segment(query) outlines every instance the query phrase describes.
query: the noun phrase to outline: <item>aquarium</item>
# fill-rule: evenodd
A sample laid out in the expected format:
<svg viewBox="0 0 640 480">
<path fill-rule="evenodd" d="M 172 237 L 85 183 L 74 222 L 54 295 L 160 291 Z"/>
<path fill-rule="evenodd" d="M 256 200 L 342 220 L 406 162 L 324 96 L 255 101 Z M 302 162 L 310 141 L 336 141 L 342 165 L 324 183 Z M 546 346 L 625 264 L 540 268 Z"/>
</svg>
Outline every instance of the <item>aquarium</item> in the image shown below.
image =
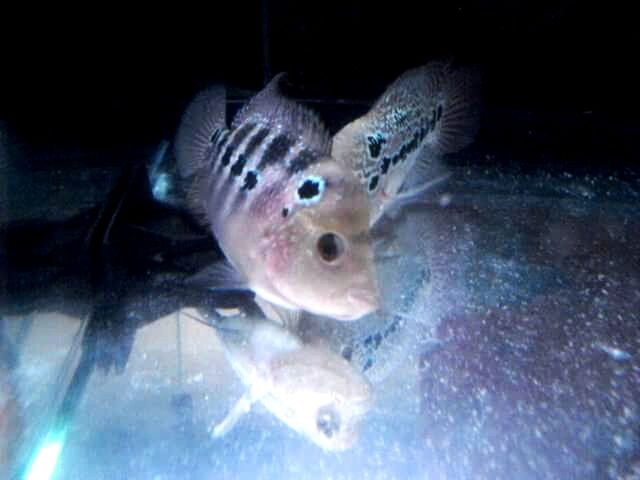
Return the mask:
<svg viewBox="0 0 640 480">
<path fill-rule="evenodd" d="M 0 84 L 0 478 L 25 479 L 420 478 L 437 479 L 640 478 L 640 185 L 637 77 L 625 50 L 637 39 L 628 13 L 567 2 L 463 2 L 419 7 L 400 1 L 379 9 L 361 2 L 329 2 L 319 7 L 282 0 L 239 3 L 211 18 L 168 19 L 167 26 L 132 24 L 118 35 L 98 25 L 42 25 L 36 38 L 50 39 L 14 50 Z"/>
</svg>

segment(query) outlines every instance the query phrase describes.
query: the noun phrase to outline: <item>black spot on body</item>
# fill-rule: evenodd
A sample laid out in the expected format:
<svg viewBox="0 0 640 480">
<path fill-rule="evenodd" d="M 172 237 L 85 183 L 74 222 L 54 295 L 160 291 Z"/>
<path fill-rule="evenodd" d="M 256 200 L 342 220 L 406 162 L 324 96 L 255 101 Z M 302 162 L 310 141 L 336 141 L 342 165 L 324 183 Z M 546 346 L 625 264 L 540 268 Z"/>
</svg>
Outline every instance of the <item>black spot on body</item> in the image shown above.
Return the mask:
<svg viewBox="0 0 640 480">
<path fill-rule="evenodd" d="M 391 161 L 394 166 L 400 162 L 405 160 L 409 154 L 413 152 L 419 146 L 420 133 L 416 132 L 410 142 L 401 146 L 401 148 L 399 152 L 391 158 Z M 382 170 L 384 174 L 386 171 L 383 158 L 383 163 Z"/>
<path fill-rule="evenodd" d="M 382 336 L 379 332 L 377 333 L 376 333 L 374 337 L 374 341 L 375 343 L 374 348 L 378 348 L 382 340 Z"/>
<path fill-rule="evenodd" d="M 346 359 L 347 361 L 351 361 L 353 354 L 353 348 L 350 346 L 345 346 L 342 350 L 342 354 L 341 352 L 342 357 Z"/>
<path fill-rule="evenodd" d="M 376 188 L 379 182 L 379 177 L 378 175 L 374 175 L 371 179 L 369 183 L 369 187 L 368 187 L 370 191 L 374 191 Z"/>
<path fill-rule="evenodd" d="M 312 199 L 320 194 L 320 187 L 317 181 L 310 179 L 308 179 L 299 187 L 297 192 L 300 199 Z"/>
<path fill-rule="evenodd" d="M 314 163 L 317 162 L 320 157 L 314 152 L 310 150 L 306 149 L 300 152 L 296 157 L 292 159 L 287 168 L 287 173 L 294 174 L 303 171 L 309 166 Z"/>
<path fill-rule="evenodd" d="M 246 173 L 244 180 L 244 183 L 241 189 L 242 190 L 248 191 L 254 189 L 258 182 L 257 174 L 258 173 L 253 170 L 251 170 Z"/>
<path fill-rule="evenodd" d="M 287 217 L 289 213 L 289 209 L 285 207 L 285 208 L 282 209 L 282 217 L 285 218 Z"/>
<path fill-rule="evenodd" d="M 266 149 L 257 167 L 261 172 L 266 166 L 283 161 L 293 143 L 292 139 L 285 135 L 281 134 L 273 139 Z"/>
<path fill-rule="evenodd" d="M 241 175 L 243 170 L 246 163 L 246 157 L 244 154 L 240 154 L 237 160 L 231 168 L 231 174 L 234 176 L 239 176 Z"/>
<path fill-rule="evenodd" d="M 397 327 L 396 322 L 393 322 L 388 328 L 385 334 L 386 335 L 390 334 L 394 332 L 396 332 L 395 331 Z"/>
<path fill-rule="evenodd" d="M 367 371 L 368 369 L 372 367 L 373 363 L 371 359 L 367 359 L 363 367 L 363 372 Z"/>
<path fill-rule="evenodd" d="M 381 149 L 383 143 L 387 143 L 385 139 L 377 136 L 368 136 L 367 138 L 368 142 L 368 146 L 371 158 L 376 158 L 379 156 Z"/>
<path fill-rule="evenodd" d="M 443 108 L 441 104 L 437 107 L 436 121 L 438 121 L 441 119 L 443 111 Z"/>
<path fill-rule="evenodd" d="M 391 163 L 391 158 L 387 157 L 383 157 L 381 167 L 381 172 L 383 175 L 387 173 L 388 170 Z"/>
</svg>

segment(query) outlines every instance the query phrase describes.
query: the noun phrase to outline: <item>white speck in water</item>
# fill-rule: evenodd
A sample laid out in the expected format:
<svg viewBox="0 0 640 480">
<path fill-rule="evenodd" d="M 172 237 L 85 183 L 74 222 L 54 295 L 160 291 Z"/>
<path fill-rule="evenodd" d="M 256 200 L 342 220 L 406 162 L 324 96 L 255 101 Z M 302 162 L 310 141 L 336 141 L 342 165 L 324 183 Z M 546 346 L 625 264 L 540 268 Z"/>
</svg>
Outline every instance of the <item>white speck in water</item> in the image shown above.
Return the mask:
<svg viewBox="0 0 640 480">
<path fill-rule="evenodd" d="M 631 354 L 625 351 L 612 346 L 601 343 L 597 343 L 595 346 L 609 355 L 613 359 L 617 361 L 625 361 L 631 359 Z"/>
<path fill-rule="evenodd" d="M 444 194 L 440 196 L 439 203 L 441 207 L 446 207 L 451 204 L 452 200 L 452 195 L 450 194 Z"/>
</svg>

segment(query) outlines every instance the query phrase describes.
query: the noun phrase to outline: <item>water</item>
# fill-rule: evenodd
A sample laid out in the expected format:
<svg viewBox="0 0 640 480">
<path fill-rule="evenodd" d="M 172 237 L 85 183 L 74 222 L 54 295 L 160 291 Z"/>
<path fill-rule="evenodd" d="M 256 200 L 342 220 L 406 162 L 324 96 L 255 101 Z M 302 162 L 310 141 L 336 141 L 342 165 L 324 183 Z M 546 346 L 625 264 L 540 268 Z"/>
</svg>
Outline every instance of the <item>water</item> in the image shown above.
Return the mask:
<svg viewBox="0 0 640 480">
<path fill-rule="evenodd" d="M 379 248 L 386 312 L 349 324 L 306 318 L 301 333 L 306 340 L 323 339 L 330 348 L 348 358 L 372 382 L 376 404 L 363 423 L 358 444 L 344 453 L 327 453 L 282 424 L 258 404 L 227 435 L 215 440 L 208 435 L 211 424 L 220 420 L 244 390 L 227 363 L 215 330 L 176 310 L 209 302 L 218 305 L 224 298 L 201 298 L 178 288 L 179 280 L 200 264 L 218 255 L 202 231 L 175 213 L 151 204 L 142 210 L 136 186 L 146 173 L 133 173 L 115 189 L 126 200 L 110 202 L 113 215 L 101 221 L 103 208 L 54 228 L 55 243 L 47 248 L 60 254 L 60 262 L 36 271 L 19 255 L 11 260 L 10 299 L 3 308 L 3 364 L 0 403 L 4 445 L 24 474 L 41 445 L 50 455 L 60 444 L 42 442 L 48 432 L 62 443 L 53 478 L 188 478 L 634 478 L 640 470 L 640 260 L 637 180 L 623 176 L 567 173 L 509 173 L 498 168 L 456 167 L 450 180 L 435 191 L 427 204 L 413 207 L 380 227 L 395 232 Z M 93 269 L 83 270 L 85 237 L 75 240 L 86 225 L 109 240 L 87 254 Z M 33 230 L 17 228 L 6 233 L 14 246 L 23 238 L 34 238 Z M 38 285 L 35 294 L 23 285 Z"/>
</svg>

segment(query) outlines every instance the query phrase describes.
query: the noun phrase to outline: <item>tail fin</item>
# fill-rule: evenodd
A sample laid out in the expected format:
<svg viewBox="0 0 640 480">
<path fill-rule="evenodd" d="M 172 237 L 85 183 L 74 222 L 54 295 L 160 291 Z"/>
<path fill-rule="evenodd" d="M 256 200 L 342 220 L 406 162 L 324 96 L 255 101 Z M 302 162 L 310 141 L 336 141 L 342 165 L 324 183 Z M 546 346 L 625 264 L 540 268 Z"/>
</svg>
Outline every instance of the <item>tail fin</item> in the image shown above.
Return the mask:
<svg viewBox="0 0 640 480">
<path fill-rule="evenodd" d="M 226 92 L 223 85 L 215 85 L 199 93 L 188 106 L 182 118 L 175 140 L 175 153 L 177 161 L 178 170 L 182 178 L 192 177 L 203 165 L 206 159 L 206 153 L 211 143 L 211 138 L 214 132 L 226 127 Z"/>
<path fill-rule="evenodd" d="M 442 64 L 442 73 L 439 96 L 443 101 L 438 107 L 441 112 L 436 113 L 440 117 L 430 143 L 433 149 L 438 153 L 442 154 L 455 152 L 467 146 L 473 141 L 478 129 L 480 113 L 480 77 L 477 71 L 469 68 L 454 69 L 450 64 Z"/>
<path fill-rule="evenodd" d="M 449 62 L 435 61 L 407 71 L 392 83 L 374 106 L 372 110 L 402 106 L 416 101 L 421 102 L 429 119 L 427 128 L 426 142 L 436 154 L 452 153 L 465 147 L 473 141 L 478 127 L 480 104 L 480 81 L 478 72 L 470 68 L 456 68 Z M 397 135 L 405 134 L 403 125 L 397 127 Z"/>
</svg>

